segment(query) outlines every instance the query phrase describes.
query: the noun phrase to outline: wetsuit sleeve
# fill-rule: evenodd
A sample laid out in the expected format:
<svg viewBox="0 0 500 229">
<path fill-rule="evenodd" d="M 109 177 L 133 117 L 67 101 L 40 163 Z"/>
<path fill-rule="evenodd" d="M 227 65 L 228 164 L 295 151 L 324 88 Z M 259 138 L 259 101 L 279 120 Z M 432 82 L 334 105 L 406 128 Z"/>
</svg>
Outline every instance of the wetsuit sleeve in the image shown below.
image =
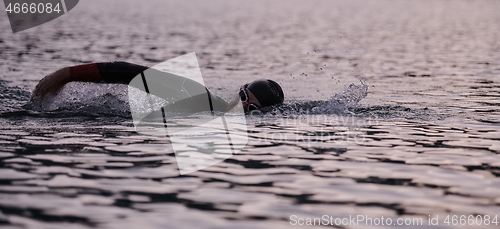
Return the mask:
<svg viewBox="0 0 500 229">
<path fill-rule="evenodd" d="M 103 62 L 99 63 L 93 63 L 74 66 L 69 68 L 71 75 L 71 81 L 81 81 L 88 82 L 99 81 L 103 81 L 107 83 L 113 83 L 128 84 L 134 77 L 138 75 L 142 72 L 148 69 L 148 67 L 129 63 L 125 62 Z"/>
<path fill-rule="evenodd" d="M 129 84 L 132 79 L 150 67 L 134 64 L 126 62 L 103 62 L 101 63 L 96 63 L 99 73 L 103 81 L 108 83 L 112 83 Z"/>
<path fill-rule="evenodd" d="M 210 100 L 211 106 L 213 111 L 225 112 L 228 111 L 228 106 L 229 104 L 222 98 L 214 94 L 208 90 L 207 91 L 209 98 L 210 96 Z"/>
<path fill-rule="evenodd" d="M 92 64 L 86 64 L 69 67 L 70 73 L 70 81 L 85 81 L 83 82 L 101 81 L 102 79 L 96 64 L 94 63 L 90 63 Z"/>
</svg>

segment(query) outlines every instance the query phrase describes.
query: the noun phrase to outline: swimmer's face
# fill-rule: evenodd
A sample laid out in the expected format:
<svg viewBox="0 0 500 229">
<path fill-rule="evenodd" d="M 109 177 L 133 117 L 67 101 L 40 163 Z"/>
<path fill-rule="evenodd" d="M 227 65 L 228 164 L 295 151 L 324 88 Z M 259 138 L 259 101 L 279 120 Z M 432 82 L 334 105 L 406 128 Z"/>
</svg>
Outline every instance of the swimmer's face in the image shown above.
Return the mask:
<svg viewBox="0 0 500 229">
<path fill-rule="evenodd" d="M 240 89 L 239 94 L 240 100 L 242 103 L 243 107 L 245 111 L 249 111 L 256 107 L 259 108 L 261 108 L 262 107 L 260 103 L 255 96 L 249 89 L 244 86 L 243 85 Z"/>
</svg>

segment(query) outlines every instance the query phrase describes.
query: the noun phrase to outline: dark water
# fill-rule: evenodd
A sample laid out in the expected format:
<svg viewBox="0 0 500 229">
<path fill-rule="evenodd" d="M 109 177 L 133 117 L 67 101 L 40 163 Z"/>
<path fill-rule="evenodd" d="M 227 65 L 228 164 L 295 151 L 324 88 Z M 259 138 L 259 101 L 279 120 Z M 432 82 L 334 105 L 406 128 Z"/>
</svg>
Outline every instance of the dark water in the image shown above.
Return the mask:
<svg viewBox="0 0 500 229">
<path fill-rule="evenodd" d="M 385 226 L 347 225 L 340 228 L 497 228 L 497 226 L 446 225 L 443 220 L 449 215 L 478 215 L 500 216 L 500 32 L 500 1 L 260 1 L 82 1 L 69 14 L 42 26 L 15 34 L 11 33 L 6 15 L 0 15 L 0 78 L 0 226 L 10 228 L 292 228 L 289 216 L 308 217 L 334 216 L 340 218 L 359 215 L 390 218 L 423 218 L 424 225 Z M 135 130 L 128 110 L 126 86 L 85 83 L 70 83 L 46 110 L 40 111 L 25 105 L 38 80 L 61 67 L 90 62 L 121 60 L 151 66 L 168 59 L 196 51 L 206 85 L 212 90 L 228 99 L 240 85 L 258 78 L 271 78 L 281 83 L 285 90 L 286 104 L 264 116 L 247 117 L 250 141 L 242 152 L 212 167 L 183 176 L 179 172 L 174 153 L 163 146 L 170 143 L 166 138 L 140 135 Z M 440 216 L 439 226 L 430 226 L 427 222 L 429 215 Z"/>
</svg>

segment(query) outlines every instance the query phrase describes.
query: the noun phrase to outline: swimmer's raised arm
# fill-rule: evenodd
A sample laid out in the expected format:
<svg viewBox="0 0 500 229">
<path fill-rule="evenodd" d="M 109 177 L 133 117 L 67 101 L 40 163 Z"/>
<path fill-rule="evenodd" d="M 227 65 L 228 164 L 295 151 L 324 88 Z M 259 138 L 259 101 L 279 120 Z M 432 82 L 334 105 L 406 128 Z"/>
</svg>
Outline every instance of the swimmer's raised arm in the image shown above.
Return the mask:
<svg viewBox="0 0 500 229">
<path fill-rule="evenodd" d="M 40 81 L 33 92 L 30 100 L 37 98 L 42 98 L 47 95 L 56 93 L 67 83 L 75 81 L 88 82 L 95 82 L 102 81 L 108 83 L 116 83 L 127 84 L 136 76 L 147 69 L 149 67 L 123 62 L 103 62 L 101 63 L 92 63 L 63 68 L 55 72 L 48 75 L 41 80 Z"/>
</svg>

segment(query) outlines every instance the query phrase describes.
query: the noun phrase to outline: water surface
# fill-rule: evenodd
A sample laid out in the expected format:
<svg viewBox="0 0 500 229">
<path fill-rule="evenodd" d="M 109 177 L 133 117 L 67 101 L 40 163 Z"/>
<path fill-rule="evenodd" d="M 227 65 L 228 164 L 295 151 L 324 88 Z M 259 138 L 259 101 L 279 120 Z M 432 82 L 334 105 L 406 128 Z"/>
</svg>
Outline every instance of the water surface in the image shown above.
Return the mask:
<svg viewBox="0 0 500 229">
<path fill-rule="evenodd" d="M 187 1 L 82 1 L 65 16 L 39 27 L 15 34 L 10 33 L 8 19 L 1 22 L 0 47 L 0 223 L 11 228 L 290 228 L 290 215 L 309 217 L 363 215 L 374 217 L 420 217 L 427 219 L 429 215 L 500 215 L 500 76 L 500 33 L 498 29 L 500 5 L 498 1 L 256 1 Z M 61 67 L 91 62 L 120 60 L 150 66 L 189 52 L 196 52 L 205 82 L 210 89 L 229 100 L 239 86 L 254 79 L 270 78 L 282 83 L 287 101 L 285 105 L 263 116 L 247 117 L 250 141 L 242 152 L 219 164 L 184 176 L 180 175 L 173 151 L 165 149 L 168 139 L 137 134 L 128 111 L 126 86 L 85 83 L 70 83 L 48 109 L 38 110 L 27 105 L 31 91 L 42 77 Z M 423 224 L 415 228 L 440 228 Z M 343 228 L 376 228 L 351 225 Z M 467 228 L 480 228 L 485 226 L 463 226 Z"/>
</svg>

